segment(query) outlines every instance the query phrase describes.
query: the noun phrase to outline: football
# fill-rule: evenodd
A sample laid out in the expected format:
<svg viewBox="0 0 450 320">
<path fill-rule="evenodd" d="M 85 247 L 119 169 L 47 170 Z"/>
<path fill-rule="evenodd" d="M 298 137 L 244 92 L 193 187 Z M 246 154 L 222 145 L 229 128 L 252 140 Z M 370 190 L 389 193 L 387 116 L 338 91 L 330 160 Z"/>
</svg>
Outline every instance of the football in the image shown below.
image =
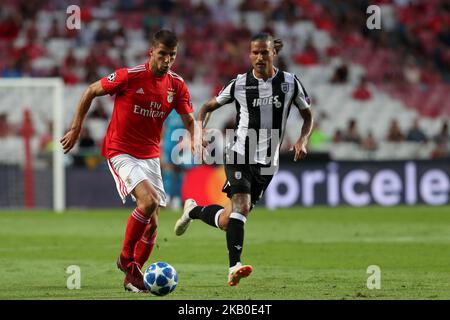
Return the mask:
<svg viewBox="0 0 450 320">
<path fill-rule="evenodd" d="M 154 295 L 163 296 L 168 294 L 174 291 L 177 286 L 178 282 L 178 275 L 174 267 L 169 264 L 165 262 L 155 262 L 147 267 L 144 274 L 144 284 L 147 289 Z"/>
</svg>

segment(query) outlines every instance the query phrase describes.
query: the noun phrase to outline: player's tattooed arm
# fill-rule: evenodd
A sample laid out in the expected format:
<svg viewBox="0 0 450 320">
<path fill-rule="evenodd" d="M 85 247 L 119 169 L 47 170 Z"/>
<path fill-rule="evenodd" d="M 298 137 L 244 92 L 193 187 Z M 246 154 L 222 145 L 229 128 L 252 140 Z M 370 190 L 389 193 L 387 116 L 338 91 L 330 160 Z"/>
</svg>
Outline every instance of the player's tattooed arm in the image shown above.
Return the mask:
<svg viewBox="0 0 450 320">
<path fill-rule="evenodd" d="M 221 107 L 222 105 L 218 103 L 215 97 L 209 101 L 202 106 L 200 111 L 198 115 L 198 121 L 199 121 L 202 128 L 205 128 L 210 118 L 211 113 L 215 110 Z"/>
<path fill-rule="evenodd" d="M 106 95 L 106 92 L 103 88 L 99 79 L 99 81 L 92 83 L 84 92 L 80 100 L 70 129 L 69 130 L 60 141 L 64 151 L 64 153 L 68 153 L 72 149 L 79 138 L 83 122 L 94 98 L 98 96 Z"/>
<path fill-rule="evenodd" d="M 210 119 L 212 112 L 217 109 L 221 107 L 222 105 L 218 103 L 215 97 L 209 101 L 202 106 L 200 111 L 198 115 L 198 121 L 199 125 L 202 130 L 202 147 L 206 147 L 208 143 L 205 139 L 205 135 L 206 129 L 207 124 Z"/>
<path fill-rule="evenodd" d="M 310 136 L 312 132 L 313 124 L 313 118 L 312 113 L 310 107 L 305 109 L 299 109 L 301 117 L 303 118 L 303 124 L 300 137 L 296 143 L 292 147 L 290 150 L 294 151 L 294 162 L 304 158 L 307 153 L 307 146 Z"/>
</svg>

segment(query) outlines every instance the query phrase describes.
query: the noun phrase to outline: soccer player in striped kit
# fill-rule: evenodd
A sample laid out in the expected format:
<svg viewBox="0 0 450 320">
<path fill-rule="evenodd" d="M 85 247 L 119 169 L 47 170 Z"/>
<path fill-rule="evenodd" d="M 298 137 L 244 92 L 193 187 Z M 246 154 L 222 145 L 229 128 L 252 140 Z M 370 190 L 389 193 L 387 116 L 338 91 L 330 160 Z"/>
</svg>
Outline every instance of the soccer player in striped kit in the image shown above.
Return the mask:
<svg viewBox="0 0 450 320">
<path fill-rule="evenodd" d="M 182 216 L 177 221 L 174 228 L 176 235 L 181 235 L 186 231 L 192 220 L 198 219 L 212 226 L 226 231 L 226 239 L 229 256 L 229 265 L 228 284 L 235 287 L 241 279 L 249 276 L 253 270 L 252 266 L 241 264 L 241 255 L 244 243 L 244 227 L 249 213 L 265 191 L 278 168 L 279 151 L 291 106 L 297 107 L 304 121 L 298 141 L 292 147 L 295 161 L 304 158 L 307 152 L 306 148 L 313 124 L 313 118 L 310 109 L 310 99 L 305 89 L 296 75 L 273 67 L 273 60 L 283 46 L 282 41 L 262 32 L 251 39 L 249 55 L 253 69 L 245 74 L 240 74 L 226 85 L 218 95 L 202 106 L 198 118 L 204 129 L 211 112 L 227 104 L 235 102 L 237 113 L 236 118 L 235 137 L 225 149 L 225 171 L 227 179 L 223 190 L 232 201 L 224 208 L 218 205 L 198 206 L 193 198 L 186 200 Z"/>
<path fill-rule="evenodd" d="M 166 196 L 163 185 L 159 160 L 161 131 L 164 121 L 173 109 L 179 114 L 185 126 L 194 138 L 195 121 L 189 92 L 182 78 L 170 70 L 176 58 L 178 41 L 174 33 L 167 30 L 160 30 L 153 35 L 148 63 L 131 68 L 122 68 L 90 85 L 81 98 L 70 129 L 62 139 L 61 143 L 65 153 L 72 149 L 79 137 L 83 122 L 93 99 L 107 94 L 115 95 L 114 109 L 104 141 L 102 152 L 107 161 L 121 199 L 125 204 L 126 198 L 130 193 L 137 205 L 128 220 L 122 251 L 117 261 L 117 267 L 125 273 L 124 286 L 126 290 L 136 292 L 145 290 L 141 268 L 148 259 L 155 243 L 159 208 L 166 206 Z M 190 146 L 195 153 L 194 143 Z"/>
</svg>

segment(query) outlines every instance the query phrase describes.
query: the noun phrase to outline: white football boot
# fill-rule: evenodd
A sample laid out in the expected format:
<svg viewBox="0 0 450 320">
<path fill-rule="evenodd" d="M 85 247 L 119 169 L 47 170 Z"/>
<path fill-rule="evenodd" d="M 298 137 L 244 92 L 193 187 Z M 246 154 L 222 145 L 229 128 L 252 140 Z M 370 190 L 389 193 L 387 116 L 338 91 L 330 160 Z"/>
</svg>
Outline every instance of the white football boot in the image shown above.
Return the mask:
<svg viewBox="0 0 450 320">
<path fill-rule="evenodd" d="M 189 226 L 193 219 L 189 217 L 189 212 L 198 205 L 197 204 L 194 199 L 187 199 L 184 204 L 183 213 L 182 215 L 177 221 L 174 228 L 174 231 L 177 236 L 179 236 L 185 233 L 185 232 Z"/>
<path fill-rule="evenodd" d="M 230 268 L 229 270 L 228 283 L 229 286 L 235 286 L 239 284 L 240 279 L 248 277 L 252 272 L 254 268 L 250 265 L 242 265 L 239 261 L 235 266 Z"/>
</svg>

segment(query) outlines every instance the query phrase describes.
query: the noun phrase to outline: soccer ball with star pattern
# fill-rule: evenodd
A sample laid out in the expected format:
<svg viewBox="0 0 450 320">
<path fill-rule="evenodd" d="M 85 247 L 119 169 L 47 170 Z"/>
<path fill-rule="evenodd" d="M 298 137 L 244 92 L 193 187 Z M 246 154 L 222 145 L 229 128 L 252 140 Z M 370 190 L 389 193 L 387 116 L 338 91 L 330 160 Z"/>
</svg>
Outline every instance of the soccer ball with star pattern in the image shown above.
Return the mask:
<svg viewBox="0 0 450 320">
<path fill-rule="evenodd" d="M 168 294 L 174 291 L 177 286 L 178 282 L 178 275 L 175 269 L 169 264 L 165 262 L 156 262 L 147 267 L 144 273 L 144 285 L 151 293 L 159 296 L 163 296 Z"/>
</svg>

